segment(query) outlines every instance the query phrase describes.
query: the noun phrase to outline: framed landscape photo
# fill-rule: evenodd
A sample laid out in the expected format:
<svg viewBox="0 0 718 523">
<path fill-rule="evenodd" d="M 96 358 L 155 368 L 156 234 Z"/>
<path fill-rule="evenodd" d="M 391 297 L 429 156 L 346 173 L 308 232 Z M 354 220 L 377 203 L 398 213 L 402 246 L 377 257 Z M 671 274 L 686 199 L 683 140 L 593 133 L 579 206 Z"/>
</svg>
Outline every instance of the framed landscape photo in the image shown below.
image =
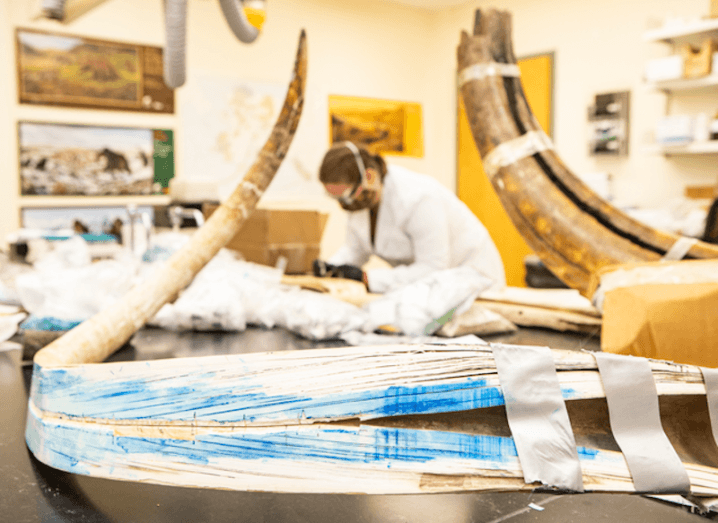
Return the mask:
<svg viewBox="0 0 718 523">
<path fill-rule="evenodd" d="M 170 179 L 174 176 L 173 131 L 165 129 L 128 128 L 29 122 L 18 122 L 18 131 L 21 196 L 41 195 L 54 196 L 101 196 L 166 194 Z"/>
<path fill-rule="evenodd" d="M 423 156 L 422 108 L 419 103 L 337 95 L 329 95 L 329 118 L 331 143 L 350 141 L 363 145 L 373 153 L 419 157 Z"/>
<path fill-rule="evenodd" d="M 23 103 L 138 111 L 157 113 L 174 113 L 174 91 L 165 85 L 163 75 L 162 48 L 113 42 L 82 37 L 23 29 L 16 29 L 16 40 L 19 102 Z"/>
</svg>

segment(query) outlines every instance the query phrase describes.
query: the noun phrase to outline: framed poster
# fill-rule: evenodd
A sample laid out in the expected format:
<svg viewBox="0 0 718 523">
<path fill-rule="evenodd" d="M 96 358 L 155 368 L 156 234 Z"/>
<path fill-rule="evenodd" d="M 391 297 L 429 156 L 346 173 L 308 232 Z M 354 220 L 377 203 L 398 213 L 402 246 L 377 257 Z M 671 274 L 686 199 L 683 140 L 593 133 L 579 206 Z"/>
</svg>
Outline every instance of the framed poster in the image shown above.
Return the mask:
<svg viewBox="0 0 718 523">
<path fill-rule="evenodd" d="M 125 223 L 129 222 L 128 208 L 119 206 L 111 206 L 107 207 L 71 207 L 25 208 L 21 209 L 21 224 L 23 228 L 53 231 L 73 231 L 77 233 L 103 234 L 118 234 L 118 222 Z M 154 222 L 154 208 L 150 206 L 138 206 L 135 212 L 147 214 Z"/>
<path fill-rule="evenodd" d="M 169 130 L 158 130 L 139 128 L 99 127 L 95 126 L 29 122 L 18 122 L 18 131 L 21 196 L 40 195 L 56 196 L 81 195 L 94 196 L 167 194 L 169 181 L 174 176 L 173 132 Z"/>
<path fill-rule="evenodd" d="M 417 103 L 335 95 L 329 95 L 330 134 L 331 142 L 350 141 L 363 145 L 372 152 L 393 155 L 423 157 L 422 116 L 421 105 Z"/>
<path fill-rule="evenodd" d="M 19 102 L 23 103 L 138 111 L 157 113 L 174 113 L 174 91 L 164 84 L 162 54 L 162 48 L 114 42 L 26 29 L 16 29 L 16 40 Z"/>
</svg>

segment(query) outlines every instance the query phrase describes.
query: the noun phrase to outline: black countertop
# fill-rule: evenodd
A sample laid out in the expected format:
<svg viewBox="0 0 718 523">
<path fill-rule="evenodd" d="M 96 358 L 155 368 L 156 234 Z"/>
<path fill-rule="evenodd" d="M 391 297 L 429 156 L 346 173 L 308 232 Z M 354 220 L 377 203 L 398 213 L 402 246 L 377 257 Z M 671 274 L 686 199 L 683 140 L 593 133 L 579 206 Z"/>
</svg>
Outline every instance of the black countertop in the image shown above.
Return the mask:
<svg viewBox="0 0 718 523">
<path fill-rule="evenodd" d="M 680 506 L 634 495 L 612 494 L 557 495 L 550 493 L 473 493 L 406 495 L 332 495 L 255 493 L 172 487 L 79 476 L 47 467 L 35 459 L 24 443 L 24 433 L 27 401 L 32 366 L 21 363 L 19 351 L 0 352 L 0 396 L 2 400 L 0 432 L 0 523 L 46 522 L 234 522 L 333 522 L 443 523 L 556 522 L 676 522 L 703 521 L 707 519 Z M 239 334 L 177 334 L 155 329 L 144 329 L 110 359 L 115 360 L 142 360 L 195 355 L 225 354 L 310 348 L 318 345 L 281 330 L 250 329 Z M 595 337 L 557 333 L 538 329 L 521 329 L 518 333 L 485 339 L 520 344 L 548 345 L 557 348 L 598 350 L 598 341 Z"/>
</svg>

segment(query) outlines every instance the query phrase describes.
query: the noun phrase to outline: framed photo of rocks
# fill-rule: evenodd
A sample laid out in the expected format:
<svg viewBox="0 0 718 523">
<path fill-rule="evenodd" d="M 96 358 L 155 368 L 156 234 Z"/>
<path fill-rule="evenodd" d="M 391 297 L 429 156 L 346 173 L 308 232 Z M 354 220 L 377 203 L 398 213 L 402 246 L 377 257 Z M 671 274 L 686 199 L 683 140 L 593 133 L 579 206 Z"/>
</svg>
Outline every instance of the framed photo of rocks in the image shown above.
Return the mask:
<svg viewBox="0 0 718 523">
<path fill-rule="evenodd" d="M 82 37 L 24 29 L 16 29 L 16 36 L 19 103 L 139 111 L 157 113 L 174 113 L 174 91 L 165 85 L 163 78 L 162 48 L 106 41 Z"/>
<path fill-rule="evenodd" d="M 30 122 L 18 122 L 20 190 L 22 196 L 40 195 L 55 196 L 106 196 L 167 194 L 170 179 L 174 176 L 173 130 L 162 129 L 107 127 Z"/>
</svg>

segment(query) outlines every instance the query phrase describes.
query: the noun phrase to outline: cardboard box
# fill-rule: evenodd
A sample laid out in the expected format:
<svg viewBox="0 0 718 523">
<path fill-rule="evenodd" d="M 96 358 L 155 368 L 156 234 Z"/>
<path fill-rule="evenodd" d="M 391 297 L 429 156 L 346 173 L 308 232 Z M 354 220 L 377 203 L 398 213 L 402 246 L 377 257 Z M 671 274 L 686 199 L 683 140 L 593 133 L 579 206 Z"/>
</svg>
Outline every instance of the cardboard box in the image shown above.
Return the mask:
<svg viewBox="0 0 718 523">
<path fill-rule="evenodd" d="M 601 349 L 605 352 L 637 356 L 718 368 L 718 259 L 669 262 L 651 262 L 617 265 L 601 269 L 592 277 L 589 293 L 602 311 Z"/>
<path fill-rule="evenodd" d="M 240 231 L 226 246 L 241 253 L 246 261 L 277 267 L 282 258 L 286 259 L 285 273 L 290 274 L 303 274 L 311 272 L 313 261 L 319 257 L 321 240 L 328 217 L 327 213 L 311 210 L 256 209 L 246 221 Z M 206 217 L 210 216 L 218 206 L 214 204 L 204 206 L 203 210 Z"/>
<path fill-rule="evenodd" d="M 605 298 L 601 342 L 603 352 L 631 355 L 710 367 L 718 367 L 718 283 L 712 283 L 668 284 L 651 284 L 620 288 L 607 292 Z"/>
<path fill-rule="evenodd" d="M 710 75 L 712 71 L 713 54 L 716 49 L 715 43 L 711 38 L 706 38 L 699 49 L 695 49 L 688 44 L 683 44 L 680 49 L 684 59 L 683 68 L 683 74 L 684 78 L 695 78 Z"/>
</svg>

